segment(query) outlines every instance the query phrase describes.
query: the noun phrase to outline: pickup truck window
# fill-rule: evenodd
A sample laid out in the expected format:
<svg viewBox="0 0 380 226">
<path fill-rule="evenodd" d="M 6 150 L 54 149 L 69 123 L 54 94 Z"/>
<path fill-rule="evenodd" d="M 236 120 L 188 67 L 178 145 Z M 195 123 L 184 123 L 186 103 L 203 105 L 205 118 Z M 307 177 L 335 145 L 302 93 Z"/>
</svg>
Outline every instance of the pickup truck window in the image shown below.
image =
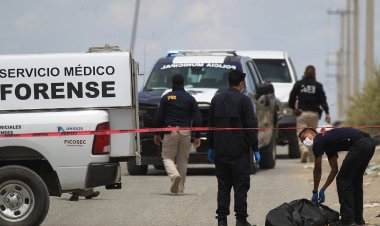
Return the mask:
<svg viewBox="0 0 380 226">
<path fill-rule="evenodd" d="M 285 60 L 283 59 L 255 59 L 254 61 L 256 64 L 264 81 L 272 83 L 291 83 L 292 81 L 291 75 L 289 71 L 288 66 Z"/>
<path fill-rule="evenodd" d="M 249 96 L 252 95 L 254 95 L 256 92 L 256 85 L 253 79 L 253 76 L 251 72 L 248 68 L 248 64 L 247 64 L 245 65 L 244 65 L 246 72 L 246 78 L 245 82 L 246 88 L 244 93 Z M 251 94 L 248 94 L 249 93 Z"/>
<path fill-rule="evenodd" d="M 179 64 L 156 64 L 150 75 L 145 87 L 145 91 L 161 90 L 172 89 L 171 80 L 172 76 L 179 73 L 185 77 L 185 88 L 211 88 L 224 89 L 228 87 L 228 74 L 230 70 L 237 69 L 241 69 L 239 65 L 235 64 L 203 63 L 183 63 Z"/>
<path fill-rule="evenodd" d="M 260 76 L 257 68 L 254 64 L 253 62 L 249 61 L 248 60 L 247 65 L 248 67 L 250 72 L 251 72 L 254 82 L 257 87 L 258 84 L 262 84 L 263 82 Z"/>
</svg>

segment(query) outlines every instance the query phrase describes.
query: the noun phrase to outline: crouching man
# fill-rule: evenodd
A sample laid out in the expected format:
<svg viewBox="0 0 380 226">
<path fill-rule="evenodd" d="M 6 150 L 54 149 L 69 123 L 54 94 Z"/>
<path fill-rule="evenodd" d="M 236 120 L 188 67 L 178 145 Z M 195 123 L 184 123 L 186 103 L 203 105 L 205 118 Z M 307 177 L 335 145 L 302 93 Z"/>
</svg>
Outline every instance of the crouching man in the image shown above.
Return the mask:
<svg viewBox="0 0 380 226">
<path fill-rule="evenodd" d="M 322 133 L 317 133 L 313 128 L 305 128 L 299 133 L 299 137 L 302 143 L 312 150 L 315 157 L 315 163 L 313 175 L 314 177 L 314 188 L 312 197 L 312 201 L 322 203 L 325 201 L 325 191 L 337 175 L 336 183 L 340 205 L 341 225 L 364 225 L 363 212 L 363 175 L 374 153 L 375 147 L 374 140 L 368 134 L 356 129 L 350 128 L 338 128 Z M 318 192 L 322 171 L 322 156 L 324 153 L 327 155 L 331 169 L 330 173 L 325 183 Z M 348 151 L 339 171 L 337 159 L 339 151 Z"/>
</svg>

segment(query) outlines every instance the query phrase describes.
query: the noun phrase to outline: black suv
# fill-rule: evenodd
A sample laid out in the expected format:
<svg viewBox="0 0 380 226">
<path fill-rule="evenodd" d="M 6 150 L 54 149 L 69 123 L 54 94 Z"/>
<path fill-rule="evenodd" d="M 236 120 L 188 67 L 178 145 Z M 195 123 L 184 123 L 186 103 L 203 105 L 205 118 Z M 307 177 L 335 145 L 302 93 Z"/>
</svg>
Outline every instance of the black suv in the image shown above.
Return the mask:
<svg viewBox="0 0 380 226">
<path fill-rule="evenodd" d="M 159 59 L 155 65 L 143 89 L 139 93 L 140 128 L 149 128 L 153 127 L 154 116 L 161 97 L 171 90 L 171 77 L 175 74 L 180 73 L 186 77 L 185 90 L 194 96 L 198 103 L 202 116 L 202 126 L 207 126 L 208 111 L 211 100 L 215 94 L 228 88 L 228 72 L 234 69 L 239 69 L 246 73 L 246 88 L 245 93 L 252 101 L 254 105 L 259 127 L 268 128 L 268 129 L 259 131 L 259 149 L 262 156 L 260 163 L 260 168 L 274 168 L 276 159 L 276 144 L 278 121 L 277 111 L 278 107 L 276 99 L 274 95 L 274 89 L 271 84 L 263 82 L 254 62 L 251 58 L 237 55 L 236 51 L 226 50 L 220 50 L 198 51 L 195 50 L 191 51 L 172 51 L 166 56 Z M 146 174 L 148 169 L 148 165 L 154 165 L 156 169 L 163 169 L 163 164 L 161 156 L 161 148 L 156 146 L 153 141 L 153 133 L 144 133 L 140 135 L 141 147 L 141 165 L 136 165 L 134 160 L 128 161 L 128 170 L 131 175 L 137 175 Z M 201 134 L 202 143 L 201 147 L 196 150 L 192 148 L 189 159 L 189 164 L 200 163 L 208 163 L 207 153 L 209 147 L 205 132 Z M 254 157 L 252 152 L 251 157 L 251 172 L 255 171 Z"/>
</svg>

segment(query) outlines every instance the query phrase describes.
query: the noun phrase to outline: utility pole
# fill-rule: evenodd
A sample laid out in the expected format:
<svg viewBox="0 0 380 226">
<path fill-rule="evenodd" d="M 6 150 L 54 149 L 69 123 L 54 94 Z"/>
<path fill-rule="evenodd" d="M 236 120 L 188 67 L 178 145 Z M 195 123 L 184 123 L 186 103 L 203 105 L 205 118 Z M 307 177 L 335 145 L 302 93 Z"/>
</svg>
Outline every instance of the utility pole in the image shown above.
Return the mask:
<svg viewBox="0 0 380 226">
<path fill-rule="evenodd" d="M 140 4 L 140 0 L 136 0 L 135 2 L 135 6 L 133 22 L 132 32 L 131 35 L 130 46 L 129 50 L 132 52 L 134 51 L 136 36 L 138 22 L 139 8 Z"/>
<path fill-rule="evenodd" d="M 346 93 L 347 103 L 346 107 L 348 108 L 350 104 L 349 102 L 349 98 L 350 98 L 352 94 L 351 81 L 352 70 L 351 57 L 352 52 L 351 51 L 351 13 L 352 9 L 351 4 L 352 0 L 347 0 L 347 9 L 346 11 L 347 15 L 346 17 L 347 21 L 346 28 L 347 26 L 346 35 L 346 39 L 347 37 L 346 44 L 346 70 Z"/>
<path fill-rule="evenodd" d="M 345 23 L 345 18 L 347 14 L 347 11 L 343 10 L 337 10 L 333 11 L 329 10 L 328 13 L 330 15 L 339 15 L 340 17 L 340 47 L 337 53 L 337 71 L 336 75 L 337 91 L 338 113 L 338 118 L 343 119 L 345 115 L 345 111 L 347 104 L 346 105 L 347 100 L 346 91 L 347 91 L 344 87 L 344 81 L 347 76 L 345 75 L 347 75 L 345 71 L 346 67 L 345 66 L 345 46 L 346 48 L 345 41 L 345 33 L 346 35 L 345 28 L 346 28 Z"/>
<path fill-rule="evenodd" d="M 374 63 L 374 1 L 372 0 L 367 0 L 366 13 L 366 51 L 365 64 L 365 68 L 366 82 L 370 82 L 373 79 L 375 70 Z"/>
<path fill-rule="evenodd" d="M 353 13 L 353 64 L 353 94 L 355 95 L 359 93 L 360 89 L 360 71 L 359 56 L 360 52 L 359 47 L 359 4 L 358 0 L 354 0 Z"/>
</svg>

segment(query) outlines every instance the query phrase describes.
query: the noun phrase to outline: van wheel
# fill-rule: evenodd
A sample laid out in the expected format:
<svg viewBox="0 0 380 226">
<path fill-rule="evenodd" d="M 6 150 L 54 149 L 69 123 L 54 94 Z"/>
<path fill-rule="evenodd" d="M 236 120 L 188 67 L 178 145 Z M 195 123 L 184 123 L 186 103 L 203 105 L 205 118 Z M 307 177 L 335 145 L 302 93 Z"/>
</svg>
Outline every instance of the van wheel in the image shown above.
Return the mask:
<svg viewBox="0 0 380 226">
<path fill-rule="evenodd" d="M 289 158 L 294 159 L 300 158 L 300 153 L 298 139 L 296 132 L 295 132 L 290 139 L 288 146 L 288 148 Z"/>
<path fill-rule="evenodd" d="M 148 165 L 136 165 L 135 161 L 132 159 L 133 160 L 128 160 L 127 165 L 127 169 L 129 174 L 132 175 L 146 175 L 148 171 Z"/>
<path fill-rule="evenodd" d="M 278 134 L 274 133 L 269 144 L 260 150 L 261 158 L 259 165 L 260 165 L 260 168 L 265 169 L 272 169 L 275 167 L 276 161 L 276 139 L 277 135 Z"/>
<path fill-rule="evenodd" d="M 16 226 L 27 225 L 40 225 L 43 221 L 48 213 L 50 201 L 48 190 L 44 182 L 38 174 L 28 168 L 21 166 L 11 165 L 0 168 L 0 225 Z"/>
</svg>

